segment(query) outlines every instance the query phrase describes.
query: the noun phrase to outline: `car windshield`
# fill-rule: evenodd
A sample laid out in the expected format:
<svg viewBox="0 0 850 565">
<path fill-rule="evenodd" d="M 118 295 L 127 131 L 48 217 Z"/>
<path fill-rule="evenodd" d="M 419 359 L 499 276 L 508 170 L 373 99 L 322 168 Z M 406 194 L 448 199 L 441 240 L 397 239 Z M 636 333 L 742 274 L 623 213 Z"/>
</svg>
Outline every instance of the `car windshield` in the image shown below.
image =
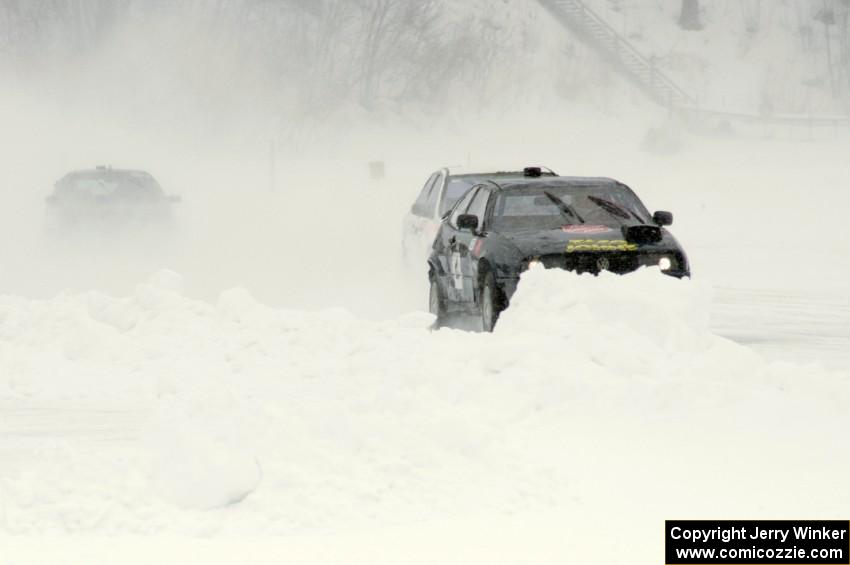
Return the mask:
<svg viewBox="0 0 850 565">
<path fill-rule="evenodd" d="M 525 186 L 507 189 L 499 193 L 492 214 L 490 228 L 496 231 L 516 231 L 557 229 L 570 224 L 583 224 L 602 225 L 615 227 L 647 223 L 649 213 L 634 193 L 625 186 L 611 183 L 601 184 L 562 184 Z"/>
<path fill-rule="evenodd" d="M 153 177 L 146 173 L 140 172 L 97 171 L 72 174 L 61 181 L 58 190 L 60 195 L 75 198 L 91 198 L 104 197 L 121 199 L 156 198 L 162 195 L 161 189 Z"/>
</svg>

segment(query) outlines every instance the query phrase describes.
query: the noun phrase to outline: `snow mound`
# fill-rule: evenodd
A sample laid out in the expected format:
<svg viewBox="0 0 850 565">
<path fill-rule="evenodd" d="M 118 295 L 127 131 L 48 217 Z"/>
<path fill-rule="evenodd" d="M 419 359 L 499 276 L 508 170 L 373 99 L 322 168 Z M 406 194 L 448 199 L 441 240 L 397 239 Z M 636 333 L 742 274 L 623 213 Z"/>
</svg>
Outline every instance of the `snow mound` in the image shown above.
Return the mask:
<svg viewBox="0 0 850 565">
<path fill-rule="evenodd" d="M 260 483 L 262 475 L 259 462 L 240 437 L 240 429 L 227 415 L 234 412 L 231 399 L 207 399 L 206 404 L 196 403 L 188 407 L 179 401 L 160 402 L 147 443 L 154 456 L 154 489 L 163 499 L 184 509 L 204 510 L 223 507 L 239 503 L 256 490 Z"/>
<path fill-rule="evenodd" d="M 428 329 L 432 318 L 421 312 L 386 321 L 362 320 L 341 309 L 314 312 L 279 310 L 263 305 L 242 288 L 223 293 L 214 305 L 181 296 L 179 278 L 168 274 L 145 283 L 128 299 L 95 294 L 63 295 L 46 302 L 0 296 L 0 407 L 9 415 L 7 429 L 28 418 L 54 428 L 40 458 L 19 457 L 41 441 L 25 425 L 0 437 L 0 492 L 0 532 L 93 531 L 112 533 L 269 534 L 405 522 L 481 513 L 492 515 L 559 509 L 582 512 L 588 507 L 635 522 L 619 501 L 627 497 L 649 522 L 673 515 L 719 513 L 713 502 L 728 500 L 731 477 L 715 473 L 717 460 L 733 461 L 736 509 L 767 508 L 781 500 L 783 513 L 810 511 L 806 501 L 818 501 L 820 513 L 847 507 L 830 489 L 810 490 L 796 503 L 776 494 L 793 492 L 803 475 L 819 473 L 819 484 L 832 485 L 850 471 L 850 457 L 838 435 L 849 425 L 847 375 L 838 375 L 786 365 L 771 365 L 744 347 L 708 332 L 710 289 L 698 282 L 672 279 L 650 268 L 625 276 L 578 276 L 564 271 L 533 269 L 523 275 L 517 293 L 493 334 Z M 775 488 L 758 485 L 769 465 Z"/>
<path fill-rule="evenodd" d="M 711 289 L 700 282 L 664 276 L 657 268 L 645 268 L 624 277 L 603 271 L 599 276 L 580 275 L 540 266 L 525 272 L 509 308 L 501 316 L 492 340 L 498 343 L 487 362 L 490 370 L 498 371 L 506 366 L 525 365 L 546 373 L 562 371 L 566 367 L 591 374 L 603 369 L 619 376 L 678 376 L 682 378 L 725 378 L 729 370 L 717 375 L 718 361 L 722 356 L 736 361 L 730 368 L 735 374 L 761 371 L 766 365 L 757 355 L 745 348 L 712 334 L 709 329 Z"/>
<path fill-rule="evenodd" d="M 509 308 L 501 318 L 498 331 L 503 334 L 529 333 L 550 335 L 562 339 L 580 339 L 587 343 L 594 340 L 610 344 L 612 349 L 636 342 L 660 352 L 695 348 L 704 343 L 709 335 L 710 307 L 710 289 L 700 283 L 663 276 L 657 268 L 644 268 L 626 277 L 604 272 L 597 276 L 587 274 L 578 276 L 562 271 L 538 266 L 525 273 Z"/>
</svg>

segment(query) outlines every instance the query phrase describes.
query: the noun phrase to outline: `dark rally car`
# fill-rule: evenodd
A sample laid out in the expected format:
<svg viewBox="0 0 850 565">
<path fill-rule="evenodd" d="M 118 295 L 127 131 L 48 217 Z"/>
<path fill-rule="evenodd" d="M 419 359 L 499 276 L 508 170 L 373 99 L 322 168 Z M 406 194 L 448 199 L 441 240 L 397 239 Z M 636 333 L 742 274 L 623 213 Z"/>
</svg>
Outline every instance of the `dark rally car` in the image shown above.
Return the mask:
<svg viewBox="0 0 850 565">
<path fill-rule="evenodd" d="M 484 331 L 492 331 L 500 312 L 506 309 L 522 272 L 537 261 L 546 267 L 596 274 L 603 270 L 623 275 L 644 266 L 658 266 L 667 276 L 682 277 L 691 275 L 686 254 L 670 232 L 663 227 L 672 224 L 672 214 L 668 212 L 649 213 L 641 201 L 629 187 L 613 179 L 572 177 L 544 178 L 531 168 L 524 179 L 502 183 L 488 182 L 478 184 L 463 197 L 445 217 L 435 238 L 429 262 L 430 293 L 429 306 L 439 325 L 451 314 L 480 315 Z"/>
<path fill-rule="evenodd" d="M 69 173 L 56 182 L 54 192 L 46 199 L 47 227 L 50 231 L 95 227 L 108 228 L 137 227 L 141 225 L 170 225 L 173 221 L 171 205 L 181 200 L 178 196 L 166 195 L 160 185 L 150 173 L 137 170 L 122 170 L 101 166 L 91 170 L 82 170 Z"/>
</svg>

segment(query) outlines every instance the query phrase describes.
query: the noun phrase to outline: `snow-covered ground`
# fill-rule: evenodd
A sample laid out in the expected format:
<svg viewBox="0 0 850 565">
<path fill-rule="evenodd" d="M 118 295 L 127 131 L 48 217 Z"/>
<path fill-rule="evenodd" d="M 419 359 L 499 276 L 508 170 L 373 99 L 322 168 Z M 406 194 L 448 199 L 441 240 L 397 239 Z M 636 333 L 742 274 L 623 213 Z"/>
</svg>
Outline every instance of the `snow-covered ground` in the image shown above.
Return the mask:
<svg viewBox="0 0 850 565">
<path fill-rule="evenodd" d="M 6 296 L 0 300 L 3 374 L 0 485 L 3 535 L 26 536 L 11 540 L 11 564 L 20 550 L 32 555 L 31 535 L 60 536 L 57 547 L 70 544 L 86 563 L 135 548 L 139 534 L 151 541 L 133 556 L 180 561 L 172 545 L 205 546 L 193 538 L 214 538 L 230 552 L 269 545 L 319 563 L 352 543 L 366 562 L 387 529 L 386 561 L 404 560 L 424 546 L 424 555 L 444 558 L 447 547 L 484 559 L 505 547 L 505 562 L 516 562 L 530 539 L 543 541 L 552 562 L 572 559 L 626 562 L 656 558 L 662 519 L 682 515 L 716 516 L 839 515 L 849 502 L 834 490 L 850 468 L 842 437 L 849 422 L 847 373 L 767 361 L 748 348 L 710 333 L 710 285 L 697 281 L 677 281 L 649 269 L 627 277 L 592 277 L 539 269 L 528 272 L 494 335 L 428 329 L 430 316 L 416 312 L 390 321 L 363 321 L 339 309 L 312 313 L 267 308 L 241 289 L 224 292 L 214 304 L 184 298 L 180 276 L 162 271 L 124 299 L 89 292 L 40 301 Z M 466 526 L 470 534 L 440 549 L 428 548 L 446 529 Z M 609 527 L 619 527 L 616 543 L 605 542 Z M 483 532 L 503 532 L 497 542 Z M 103 536 L 120 536 L 94 547 Z"/>
<path fill-rule="evenodd" d="M 1 93 L 0 237 L 0 563 L 352 563 L 615 563 L 660 562 L 664 518 L 840 517 L 850 502 L 841 489 L 850 468 L 846 437 L 850 391 L 850 175 L 847 131 L 726 131 L 714 137 L 694 137 L 630 91 L 583 50 L 563 54 L 547 30 L 538 37 L 512 28 L 508 34 L 540 68 L 568 55 L 586 96 L 554 98 L 542 72 L 528 78 L 529 94 L 470 115 L 468 100 L 438 117 L 425 113 L 323 122 L 304 130 L 268 125 L 272 92 L 259 92 L 256 113 L 212 120 L 178 82 L 141 87 L 129 104 L 108 92 L 93 65 L 66 98 L 37 81 Z M 580 277 L 557 271 L 529 271 L 494 335 L 429 329 L 424 276 L 402 269 L 398 244 L 402 216 L 431 171 L 443 165 L 479 163 L 543 163 L 564 174 L 612 176 L 632 186 L 650 208 L 674 211 L 673 231 L 690 254 L 694 280 L 675 281 L 649 269 L 627 277 Z M 88 233 L 57 240 L 42 233 L 44 198 L 62 173 L 103 163 L 148 169 L 182 200 L 173 234 Z M 707 36 L 717 48 L 702 59 L 670 57 L 699 80 L 711 80 L 711 95 L 754 104 L 764 80 L 723 76 L 745 74 L 764 55 L 758 39 L 737 63 L 732 36 L 720 30 L 733 2 L 717 2 L 708 9 Z M 598 1 L 599 10 L 623 15 L 624 32 L 649 51 L 677 42 L 669 5 L 661 25 L 633 3 Z M 385 161 L 388 175 L 382 182 L 368 179 L 368 162 Z M 529 5 L 500 3 L 498 9 L 518 21 Z M 694 55 L 702 34 L 675 48 Z"/>
</svg>

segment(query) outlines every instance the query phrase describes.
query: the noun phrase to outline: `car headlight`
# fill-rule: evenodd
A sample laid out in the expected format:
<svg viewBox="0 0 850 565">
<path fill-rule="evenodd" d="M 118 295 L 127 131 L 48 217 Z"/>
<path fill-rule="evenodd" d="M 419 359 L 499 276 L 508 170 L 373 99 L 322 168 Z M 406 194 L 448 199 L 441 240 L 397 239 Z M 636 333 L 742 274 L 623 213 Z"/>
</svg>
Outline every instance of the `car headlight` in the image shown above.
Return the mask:
<svg viewBox="0 0 850 565">
<path fill-rule="evenodd" d="M 670 258 L 668 257 L 662 257 L 661 259 L 660 257 L 658 264 L 659 268 L 663 271 L 669 271 L 672 267 L 672 262 Z"/>
</svg>

